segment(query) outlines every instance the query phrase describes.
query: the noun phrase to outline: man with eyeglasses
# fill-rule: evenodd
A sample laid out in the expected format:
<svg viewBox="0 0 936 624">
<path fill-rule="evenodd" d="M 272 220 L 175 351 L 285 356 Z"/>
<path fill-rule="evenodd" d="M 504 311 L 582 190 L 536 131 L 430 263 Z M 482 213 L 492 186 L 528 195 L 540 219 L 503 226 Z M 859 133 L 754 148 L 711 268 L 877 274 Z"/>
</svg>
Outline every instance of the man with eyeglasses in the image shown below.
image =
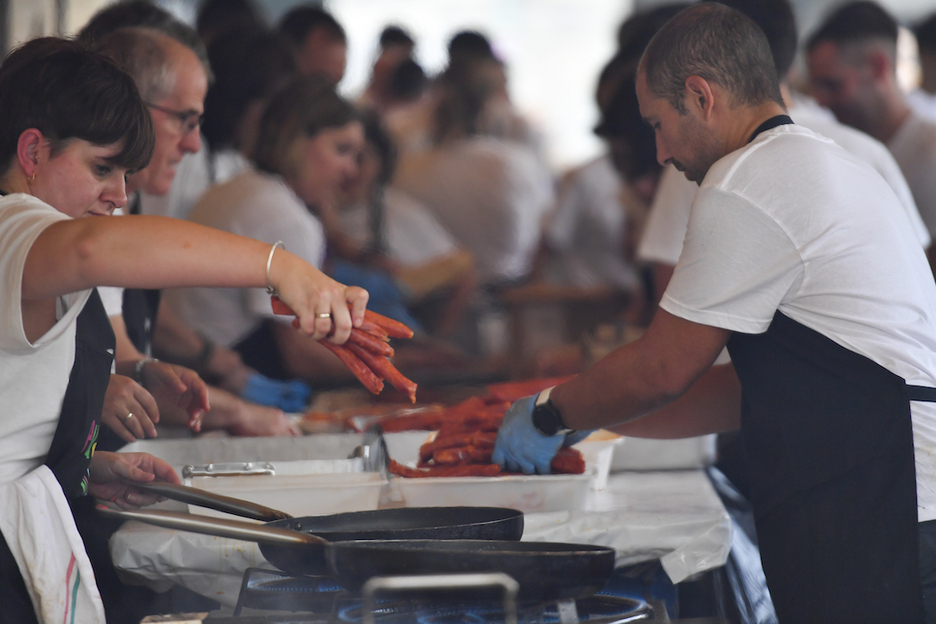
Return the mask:
<svg viewBox="0 0 936 624">
<path fill-rule="evenodd" d="M 139 190 L 151 195 L 165 195 L 171 188 L 178 164 L 187 153 L 196 153 L 201 147 L 199 127 L 208 85 L 208 73 L 195 53 L 180 42 L 154 30 L 130 28 L 115 32 L 107 39 L 103 53 L 110 53 L 133 77 L 152 115 L 156 133 L 156 147 L 150 164 L 142 170 L 131 175 L 128 180 L 128 193 Z"/>
</svg>

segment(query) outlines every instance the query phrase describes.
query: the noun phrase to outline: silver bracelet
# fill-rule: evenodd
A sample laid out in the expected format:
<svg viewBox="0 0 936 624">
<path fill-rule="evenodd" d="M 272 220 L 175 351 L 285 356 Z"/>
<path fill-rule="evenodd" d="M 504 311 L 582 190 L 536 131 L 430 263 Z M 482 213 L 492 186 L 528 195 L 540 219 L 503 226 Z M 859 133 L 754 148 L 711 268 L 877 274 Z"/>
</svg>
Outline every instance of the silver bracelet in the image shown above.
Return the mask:
<svg viewBox="0 0 936 624">
<path fill-rule="evenodd" d="M 267 284 L 266 289 L 268 294 L 272 296 L 277 296 L 278 294 L 277 290 L 271 285 L 270 276 L 271 266 L 274 253 L 277 247 L 285 248 L 283 241 L 280 240 L 273 244 L 269 254 L 266 266 L 266 278 Z"/>
<path fill-rule="evenodd" d="M 142 375 L 144 366 L 149 363 L 154 362 L 158 362 L 159 360 L 155 358 L 149 357 L 144 357 L 136 362 L 134 365 L 133 374 L 133 380 L 143 386 L 143 380 Z"/>
</svg>

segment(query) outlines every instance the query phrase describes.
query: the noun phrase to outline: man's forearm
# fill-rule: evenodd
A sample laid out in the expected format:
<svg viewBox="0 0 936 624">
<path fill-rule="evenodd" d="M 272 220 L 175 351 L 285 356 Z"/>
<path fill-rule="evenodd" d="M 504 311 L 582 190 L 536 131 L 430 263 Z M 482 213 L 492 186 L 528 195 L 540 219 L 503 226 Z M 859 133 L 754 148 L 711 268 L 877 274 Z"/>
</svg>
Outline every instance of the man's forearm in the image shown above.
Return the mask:
<svg viewBox="0 0 936 624">
<path fill-rule="evenodd" d="M 567 426 L 581 430 L 593 429 L 627 422 L 661 408 L 682 395 L 711 365 L 731 335 L 729 331 L 690 322 L 672 315 L 660 309 L 649 329 L 640 339 L 616 350 L 598 362 L 595 366 L 569 381 L 556 387 L 549 396 L 561 413 Z"/>
<path fill-rule="evenodd" d="M 634 437 L 665 439 L 676 439 L 729 431 L 740 428 L 741 387 L 731 363 L 712 367 L 681 397 L 660 409 L 624 424 L 613 426 L 611 430 L 622 435 Z"/>
</svg>

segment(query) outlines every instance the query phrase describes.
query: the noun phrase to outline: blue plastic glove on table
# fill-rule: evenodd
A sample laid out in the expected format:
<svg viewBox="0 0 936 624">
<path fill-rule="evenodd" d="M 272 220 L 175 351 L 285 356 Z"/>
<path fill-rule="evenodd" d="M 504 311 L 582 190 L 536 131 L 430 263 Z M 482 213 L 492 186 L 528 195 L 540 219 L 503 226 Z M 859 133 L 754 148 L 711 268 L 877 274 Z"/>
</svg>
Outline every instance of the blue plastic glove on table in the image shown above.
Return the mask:
<svg viewBox="0 0 936 624">
<path fill-rule="evenodd" d="M 292 413 L 304 411 L 307 406 L 312 390 L 310 386 L 300 380 L 280 381 L 268 378 L 258 373 L 254 373 L 250 376 L 244 389 L 241 394 L 243 399 L 262 405 L 276 407 L 286 412 Z"/>
</svg>

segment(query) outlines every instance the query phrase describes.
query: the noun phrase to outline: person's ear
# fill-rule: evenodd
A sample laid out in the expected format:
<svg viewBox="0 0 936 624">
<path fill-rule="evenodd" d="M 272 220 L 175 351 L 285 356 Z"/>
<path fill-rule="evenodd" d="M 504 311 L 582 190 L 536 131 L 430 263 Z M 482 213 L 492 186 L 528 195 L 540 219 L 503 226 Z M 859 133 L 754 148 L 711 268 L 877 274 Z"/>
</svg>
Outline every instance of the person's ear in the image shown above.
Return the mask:
<svg viewBox="0 0 936 624">
<path fill-rule="evenodd" d="M 876 81 L 889 76 L 895 71 L 889 55 L 879 48 L 874 48 L 869 51 L 866 59 L 866 63 L 871 76 Z"/>
<path fill-rule="evenodd" d="M 17 143 L 17 162 L 28 179 L 34 176 L 39 163 L 40 151 L 45 141 L 44 136 L 41 131 L 35 128 L 29 128 L 21 133 Z"/>
<path fill-rule="evenodd" d="M 686 78 L 685 85 L 685 91 L 686 103 L 689 108 L 695 110 L 703 119 L 707 119 L 711 116 L 715 102 L 714 93 L 712 87 L 708 81 L 701 77 L 696 75 L 691 75 Z"/>
</svg>

